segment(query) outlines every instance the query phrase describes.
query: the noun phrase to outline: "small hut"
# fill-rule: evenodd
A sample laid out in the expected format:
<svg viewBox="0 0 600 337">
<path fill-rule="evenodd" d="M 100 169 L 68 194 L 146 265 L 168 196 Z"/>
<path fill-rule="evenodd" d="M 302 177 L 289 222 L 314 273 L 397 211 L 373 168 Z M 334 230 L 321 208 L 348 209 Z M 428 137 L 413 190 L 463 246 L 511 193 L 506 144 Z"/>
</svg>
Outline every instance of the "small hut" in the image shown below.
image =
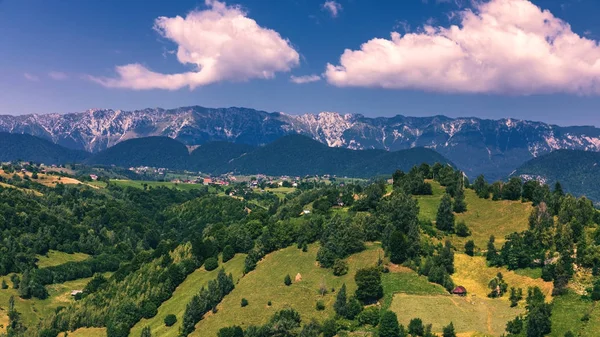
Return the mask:
<svg viewBox="0 0 600 337">
<path fill-rule="evenodd" d="M 295 282 L 297 282 L 302 281 L 302 277 L 300 273 L 296 273 L 298 274 L 295 276 Z"/>
<path fill-rule="evenodd" d="M 461 286 L 457 286 L 452 290 L 452 294 L 458 295 L 461 296 L 465 296 L 467 295 L 467 291 L 465 287 Z"/>
</svg>

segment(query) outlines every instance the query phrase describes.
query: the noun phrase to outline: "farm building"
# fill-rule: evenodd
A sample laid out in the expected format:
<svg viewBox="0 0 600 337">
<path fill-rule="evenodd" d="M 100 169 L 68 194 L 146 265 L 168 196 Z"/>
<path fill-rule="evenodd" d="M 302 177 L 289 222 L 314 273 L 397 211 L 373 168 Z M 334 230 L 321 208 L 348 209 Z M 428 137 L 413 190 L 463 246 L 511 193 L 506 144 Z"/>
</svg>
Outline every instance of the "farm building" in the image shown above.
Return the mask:
<svg viewBox="0 0 600 337">
<path fill-rule="evenodd" d="M 452 294 L 453 294 L 461 296 L 465 296 L 467 295 L 467 291 L 465 287 L 461 286 L 456 286 L 452 292 Z"/>
</svg>

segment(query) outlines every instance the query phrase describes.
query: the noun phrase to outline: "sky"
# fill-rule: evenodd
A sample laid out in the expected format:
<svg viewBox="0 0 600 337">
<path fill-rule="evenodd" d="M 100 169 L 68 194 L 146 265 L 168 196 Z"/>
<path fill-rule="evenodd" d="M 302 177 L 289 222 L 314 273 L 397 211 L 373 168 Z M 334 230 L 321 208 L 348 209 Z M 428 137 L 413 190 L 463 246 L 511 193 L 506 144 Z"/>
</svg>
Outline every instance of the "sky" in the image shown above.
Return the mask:
<svg viewBox="0 0 600 337">
<path fill-rule="evenodd" d="M 237 106 L 296 114 L 330 111 L 361 114 L 371 117 L 401 115 L 416 116 L 445 115 L 453 117 L 510 118 L 538 120 L 561 125 L 600 125 L 600 20 L 600 0 L 586 0 L 264 0 L 198 1 L 82 0 L 0 0 L 0 114 L 61 113 L 82 111 L 92 108 L 107 108 L 128 110 L 155 107 L 171 108 L 194 105 L 213 107 Z"/>
</svg>

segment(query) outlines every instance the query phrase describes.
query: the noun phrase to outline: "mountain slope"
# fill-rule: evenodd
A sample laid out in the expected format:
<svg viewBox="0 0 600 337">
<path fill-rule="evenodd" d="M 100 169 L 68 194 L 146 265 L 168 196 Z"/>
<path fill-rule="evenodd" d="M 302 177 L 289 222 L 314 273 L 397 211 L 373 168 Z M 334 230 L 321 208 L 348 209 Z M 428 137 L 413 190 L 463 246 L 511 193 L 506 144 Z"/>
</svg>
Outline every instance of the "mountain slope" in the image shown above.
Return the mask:
<svg viewBox="0 0 600 337">
<path fill-rule="evenodd" d="M 254 150 L 256 148 L 250 145 L 225 142 L 220 142 L 212 142 L 206 143 L 198 147 L 190 154 L 189 163 L 190 167 L 193 167 L 202 172 L 215 172 L 228 165 L 230 161 Z"/>
<path fill-rule="evenodd" d="M 12 134 L 0 132 L 0 162 L 11 161 L 20 159 L 23 160 L 47 164 L 58 164 L 72 162 L 78 162 L 86 158 L 89 154 L 83 151 L 79 151 L 65 148 L 55 144 L 47 140 L 25 134 Z"/>
<path fill-rule="evenodd" d="M 66 147 L 94 152 L 100 151 L 128 139 L 152 136 L 162 136 L 176 139 L 187 145 L 198 145 L 214 141 L 225 141 L 256 146 L 267 144 L 287 134 L 303 134 L 330 146 L 353 149 L 381 149 L 393 151 L 417 147 L 432 148 L 452 161 L 471 177 L 481 174 L 492 180 L 506 177 L 509 173 L 528 160 L 557 149 L 570 149 L 592 151 L 600 151 L 600 129 L 591 126 L 563 127 L 537 122 L 511 119 L 489 120 L 474 118 L 449 118 L 444 116 L 422 117 L 407 117 L 399 115 L 392 117 L 370 118 L 356 114 L 341 114 L 333 112 L 324 112 L 317 114 L 292 115 L 276 112 L 272 113 L 244 108 L 209 108 L 194 106 L 166 110 L 161 108 L 130 111 L 93 109 L 81 113 L 11 116 L 0 116 L 0 131 L 30 134 L 44 138 Z"/>
<path fill-rule="evenodd" d="M 558 150 L 531 160 L 519 167 L 512 175 L 530 179 L 534 178 L 545 182 L 551 185 L 558 181 L 560 182 L 564 190 L 577 196 L 585 196 L 595 201 L 600 201 L 600 153 L 574 150 Z"/>
</svg>

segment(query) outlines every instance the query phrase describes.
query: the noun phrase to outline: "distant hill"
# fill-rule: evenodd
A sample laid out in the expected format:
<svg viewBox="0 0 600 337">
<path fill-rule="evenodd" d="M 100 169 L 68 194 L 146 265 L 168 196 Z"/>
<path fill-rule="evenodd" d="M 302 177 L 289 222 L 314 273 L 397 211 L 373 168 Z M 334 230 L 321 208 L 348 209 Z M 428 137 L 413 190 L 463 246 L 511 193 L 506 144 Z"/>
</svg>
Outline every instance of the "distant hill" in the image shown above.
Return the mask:
<svg viewBox="0 0 600 337">
<path fill-rule="evenodd" d="M 564 190 L 577 196 L 585 196 L 597 202 L 600 202 L 600 153 L 596 152 L 573 150 L 558 150 L 530 160 L 518 168 L 511 176 L 520 176 L 527 179 L 534 178 L 544 181 L 548 184 L 553 185 L 556 181 L 560 182 Z"/>
<path fill-rule="evenodd" d="M 113 165 L 126 167 L 135 166 L 149 166 L 191 170 L 214 174 L 231 172 L 243 174 L 294 175 L 333 174 L 338 176 L 369 177 L 377 175 L 390 174 L 397 169 L 408 170 L 413 166 L 426 162 L 432 164 L 436 162 L 450 163 L 447 159 L 433 150 L 424 148 L 415 148 L 392 152 L 381 150 L 353 150 L 342 148 L 329 147 L 308 137 L 300 135 L 288 135 L 262 147 L 222 142 L 210 142 L 202 145 L 189 154 L 185 145 L 167 137 L 153 137 L 141 138 L 124 141 L 89 158 L 86 164 Z"/>
<path fill-rule="evenodd" d="M 263 173 L 270 175 L 296 175 L 321 174 L 334 174 L 339 176 L 360 177 L 368 177 L 392 173 L 397 169 L 408 170 L 414 166 L 426 162 L 432 164 L 436 162 L 449 163 L 447 159 L 433 150 L 424 148 L 416 148 L 391 152 L 383 150 L 353 150 L 328 146 L 302 135 L 290 135 L 281 138 L 254 151 L 231 161 L 228 167 L 232 171 L 247 174 Z"/>
<path fill-rule="evenodd" d="M 0 132 L 0 161 L 4 162 L 8 161 L 21 160 L 29 161 L 47 164 L 59 164 L 73 162 L 79 162 L 90 156 L 87 152 L 76 150 L 68 149 L 53 143 L 47 140 L 26 134 L 15 134 Z"/>
<path fill-rule="evenodd" d="M 166 137 L 146 137 L 127 140 L 119 143 L 90 157 L 85 163 L 92 165 L 114 165 L 122 167 L 134 167 L 143 166 L 160 167 L 176 169 L 184 169 L 188 166 L 189 153 L 187 147 L 179 141 Z"/>
</svg>

